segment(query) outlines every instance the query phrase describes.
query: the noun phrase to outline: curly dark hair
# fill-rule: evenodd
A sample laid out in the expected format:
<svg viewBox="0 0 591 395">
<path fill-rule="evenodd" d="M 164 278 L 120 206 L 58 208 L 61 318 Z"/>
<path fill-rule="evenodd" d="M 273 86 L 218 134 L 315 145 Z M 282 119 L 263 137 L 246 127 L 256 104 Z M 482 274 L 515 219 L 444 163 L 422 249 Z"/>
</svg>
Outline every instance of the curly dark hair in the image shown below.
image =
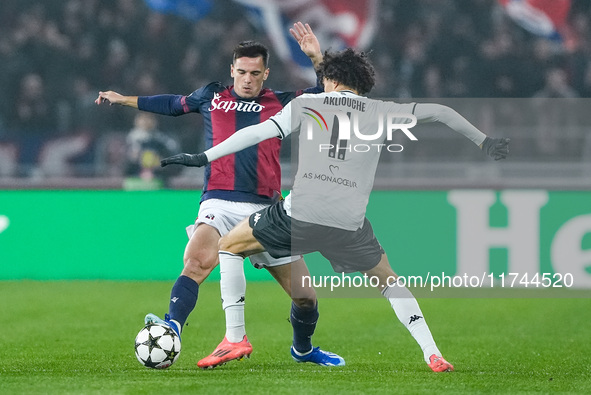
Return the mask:
<svg viewBox="0 0 591 395">
<path fill-rule="evenodd" d="M 362 95 L 370 92 L 375 84 L 375 71 L 365 52 L 356 52 L 354 49 L 348 48 L 342 51 L 329 53 L 327 50 L 324 54 L 323 62 L 320 65 L 318 71 L 320 78 L 325 78 L 345 85 L 355 90 Z"/>
<path fill-rule="evenodd" d="M 255 58 L 259 56 L 262 56 L 265 68 L 268 66 L 269 54 L 268 48 L 264 45 L 260 43 L 255 41 L 250 40 L 241 42 L 233 49 L 233 63 L 237 59 L 243 57 Z"/>
</svg>

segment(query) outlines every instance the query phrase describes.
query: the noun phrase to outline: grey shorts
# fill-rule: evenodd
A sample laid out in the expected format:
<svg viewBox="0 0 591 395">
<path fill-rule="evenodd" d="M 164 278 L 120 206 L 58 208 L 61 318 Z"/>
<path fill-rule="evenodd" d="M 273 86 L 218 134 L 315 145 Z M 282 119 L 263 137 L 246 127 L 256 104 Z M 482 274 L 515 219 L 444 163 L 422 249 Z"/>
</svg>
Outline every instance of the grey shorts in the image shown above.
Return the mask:
<svg viewBox="0 0 591 395">
<path fill-rule="evenodd" d="M 249 218 L 249 224 L 253 231 L 253 235 L 272 257 L 278 258 L 288 256 L 305 254 L 318 251 L 329 260 L 335 271 L 347 273 L 370 270 L 378 264 L 384 251 L 375 236 L 370 222 L 365 218 L 363 226 L 355 231 L 351 231 L 299 221 L 288 216 L 283 207 L 283 202 L 279 202 L 252 214 Z"/>
</svg>

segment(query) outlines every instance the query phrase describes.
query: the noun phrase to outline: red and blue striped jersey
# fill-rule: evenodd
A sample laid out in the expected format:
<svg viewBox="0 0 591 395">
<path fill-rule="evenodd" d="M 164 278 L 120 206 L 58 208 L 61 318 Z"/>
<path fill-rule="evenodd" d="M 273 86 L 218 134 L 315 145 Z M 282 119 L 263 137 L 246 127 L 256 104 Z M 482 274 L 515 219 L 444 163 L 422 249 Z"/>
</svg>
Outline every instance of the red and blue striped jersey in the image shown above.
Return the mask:
<svg viewBox="0 0 591 395">
<path fill-rule="evenodd" d="M 138 100 L 138 108 L 141 110 L 176 116 L 194 112 L 202 114 L 204 120 L 205 150 L 225 140 L 239 129 L 262 122 L 278 112 L 295 97 L 303 93 L 317 93 L 323 90 L 319 86 L 294 92 L 282 92 L 264 88 L 256 98 L 244 99 L 236 95 L 232 86 L 224 86 L 218 82 L 213 82 L 185 96 L 174 95 L 140 96 Z M 279 195 L 281 186 L 281 172 L 279 159 L 280 139 L 270 139 L 239 152 L 219 159 L 207 165 L 205 171 L 202 201 L 213 198 L 241 202 L 270 203 Z"/>
</svg>

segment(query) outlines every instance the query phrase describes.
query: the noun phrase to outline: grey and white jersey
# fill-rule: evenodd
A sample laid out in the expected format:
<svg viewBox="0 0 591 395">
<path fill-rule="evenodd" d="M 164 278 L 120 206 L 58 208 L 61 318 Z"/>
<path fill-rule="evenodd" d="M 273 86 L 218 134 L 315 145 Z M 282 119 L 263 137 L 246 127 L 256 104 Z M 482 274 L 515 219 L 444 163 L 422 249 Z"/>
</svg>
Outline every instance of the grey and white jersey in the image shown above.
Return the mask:
<svg viewBox="0 0 591 395">
<path fill-rule="evenodd" d="M 477 145 L 482 144 L 487 136 L 454 110 L 446 106 L 432 103 L 418 103 L 402 104 L 369 99 L 347 91 L 302 95 L 290 102 L 282 111 L 260 124 L 243 128 L 221 143 L 205 151 L 208 161 L 236 152 L 267 139 L 277 137 L 282 138 L 293 132 L 299 132 L 298 169 L 292 192 L 286 199 L 285 206 L 288 214 L 301 221 L 350 230 L 357 230 L 362 226 L 381 151 L 389 150 L 389 141 L 394 133 L 405 133 L 410 139 L 416 139 L 410 129 L 414 122 L 442 122 Z"/>
<path fill-rule="evenodd" d="M 386 140 L 388 126 L 392 124 L 410 124 L 414 104 L 401 104 L 369 99 L 355 94 L 349 91 L 342 91 L 311 95 L 303 95 L 289 104 L 282 112 L 271 118 L 277 124 L 283 136 L 299 131 L 298 169 L 292 190 L 285 203 L 288 214 L 297 220 L 354 231 L 362 226 L 381 151 L 388 145 Z M 399 129 L 392 133 L 400 133 Z"/>
<path fill-rule="evenodd" d="M 380 154 L 390 147 L 389 141 L 394 133 L 405 133 L 410 139 L 416 139 L 409 128 L 417 122 L 441 122 L 468 138 L 477 145 L 481 144 L 486 136 L 451 108 L 436 104 L 399 103 L 369 99 L 347 91 L 303 95 L 293 100 L 278 114 L 270 118 L 280 130 L 280 138 L 294 132 L 299 132 L 298 168 L 292 190 L 284 205 L 289 215 L 297 220 L 349 230 L 357 230 L 362 226 L 370 193 L 372 189 Z"/>
</svg>

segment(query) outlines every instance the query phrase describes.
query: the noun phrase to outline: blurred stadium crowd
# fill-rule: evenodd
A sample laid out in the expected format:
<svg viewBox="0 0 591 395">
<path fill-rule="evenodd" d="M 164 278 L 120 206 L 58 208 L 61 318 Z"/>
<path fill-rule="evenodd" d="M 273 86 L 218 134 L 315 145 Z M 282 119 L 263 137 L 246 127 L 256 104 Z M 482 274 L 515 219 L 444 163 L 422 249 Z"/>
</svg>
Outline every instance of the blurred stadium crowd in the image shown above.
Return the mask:
<svg viewBox="0 0 591 395">
<path fill-rule="evenodd" d="M 271 73 L 266 86 L 284 90 L 298 89 L 311 84 L 292 72 L 294 66 L 279 60 L 267 35 L 256 26 L 241 4 L 228 0 L 211 1 L 211 9 L 198 21 L 153 11 L 144 0 L 1 0 L 0 6 L 0 177 L 95 176 L 117 176 L 123 174 L 127 133 L 134 127 L 135 110 L 99 107 L 93 104 L 99 90 L 115 90 L 125 94 L 148 95 L 163 93 L 187 94 L 210 81 L 218 80 L 230 84 L 229 66 L 233 47 L 241 40 L 254 39 L 267 43 L 271 49 Z M 589 0 L 572 0 L 568 19 L 569 31 L 562 41 L 551 41 L 526 31 L 507 16 L 497 0 L 384 0 L 377 2 L 375 34 L 368 48 L 377 70 L 378 84 L 369 96 L 409 100 L 415 98 L 591 98 L 591 5 Z M 157 117 L 158 128 L 179 142 L 182 150 L 195 152 L 202 147 L 201 122 L 197 115 L 175 118 Z M 570 158 L 583 155 L 585 136 L 580 133 L 568 147 L 546 147 L 540 151 Z M 295 0 L 290 3 L 305 3 L 309 0 Z"/>
</svg>

